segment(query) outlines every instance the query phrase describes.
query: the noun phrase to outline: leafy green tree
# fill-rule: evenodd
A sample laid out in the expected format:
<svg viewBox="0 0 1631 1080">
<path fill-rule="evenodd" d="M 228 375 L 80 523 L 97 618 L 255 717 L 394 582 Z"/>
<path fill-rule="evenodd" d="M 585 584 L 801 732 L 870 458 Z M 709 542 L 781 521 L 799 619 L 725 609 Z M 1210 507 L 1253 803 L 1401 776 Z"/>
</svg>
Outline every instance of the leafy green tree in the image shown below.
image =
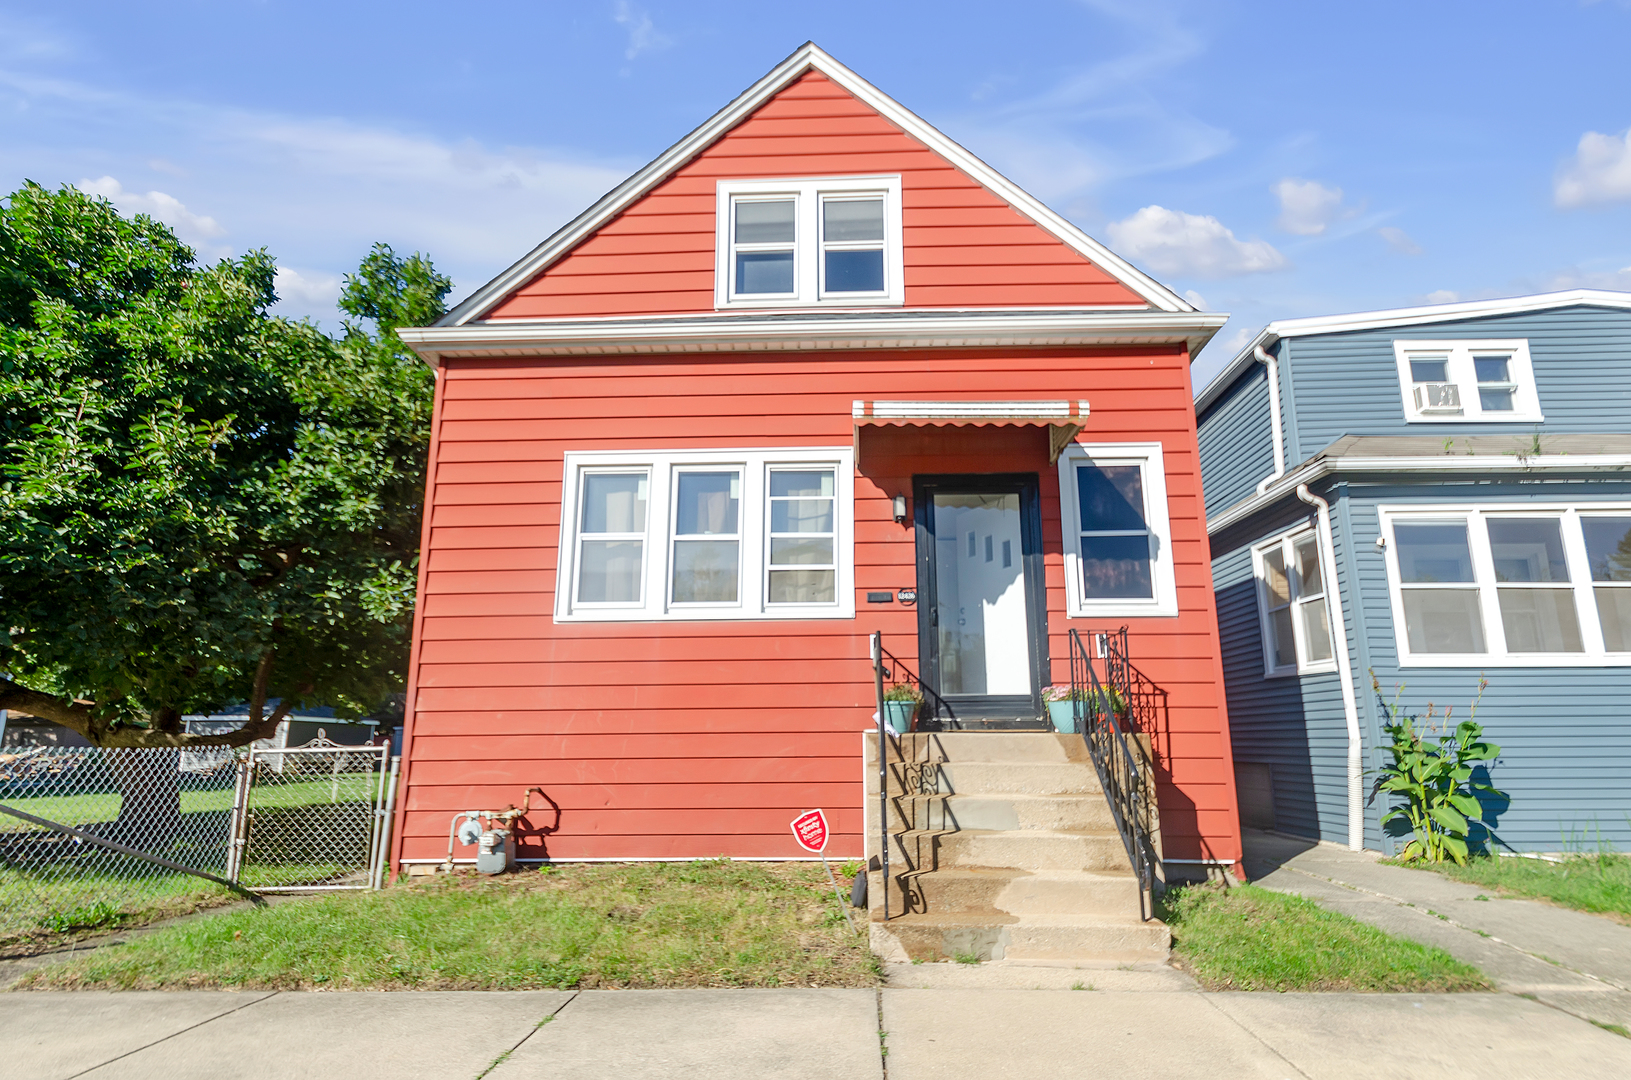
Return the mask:
<svg viewBox="0 0 1631 1080">
<path fill-rule="evenodd" d="M 263 250 L 206 266 L 162 224 L 146 216 L 125 219 L 105 200 L 28 183 L 0 206 L 0 673 L 0 706 L 55 720 L 102 746 L 238 745 L 269 735 L 290 707 L 318 701 L 355 716 L 401 685 L 410 633 L 432 389 L 431 374 L 395 339 L 394 328 L 438 318 L 451 283 L 419 255 L 404 260 L 378 245 L 345 283 L 341 306 L 351 318 L 338 341 L 310 323 L 273 316 L 275 264 Z M 182 716 L 249 701 L 251 722 L 240 731 L 214 737 L 184 734 Z"/>
</svg>

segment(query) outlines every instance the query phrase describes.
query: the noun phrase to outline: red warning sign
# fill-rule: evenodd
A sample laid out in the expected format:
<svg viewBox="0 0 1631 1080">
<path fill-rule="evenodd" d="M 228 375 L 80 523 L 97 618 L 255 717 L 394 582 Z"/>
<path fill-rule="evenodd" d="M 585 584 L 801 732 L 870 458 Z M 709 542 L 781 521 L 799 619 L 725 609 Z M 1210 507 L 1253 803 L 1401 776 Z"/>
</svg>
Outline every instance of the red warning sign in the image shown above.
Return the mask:
<svg viewBox="0 0 1631 1080">
<path fill-rule="evenodd" d="M 791 828 L 796 840 L 805 850 L 818 854 L 822 853 L 828 841 L 829 832 L 828 824 L 821 809 L 815 809 L 802 814 L 791 822 Z"/>
</svg>

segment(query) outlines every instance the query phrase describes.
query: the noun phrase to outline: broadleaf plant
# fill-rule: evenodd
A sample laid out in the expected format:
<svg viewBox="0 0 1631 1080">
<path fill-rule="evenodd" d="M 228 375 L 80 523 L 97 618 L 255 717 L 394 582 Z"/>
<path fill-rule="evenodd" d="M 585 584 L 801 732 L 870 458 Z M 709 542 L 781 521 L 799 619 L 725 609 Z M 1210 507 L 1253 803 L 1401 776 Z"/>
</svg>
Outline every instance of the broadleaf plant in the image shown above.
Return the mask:
<svg viewBox="0 0 1631 1080">
<path fill-rule="evenodd" d="M 203 266 L 167 226 L 143 214 L 127 219 L 105 200 L 29 183 L 0 203 L 0 706 L 60 722 L 100 746 L 238 745 L 270 734 L 285 711 L 302 702 L 332 705 L 342 717 L 366 712 L 403 684 L 412 614 L 432 392 L 431 373 L 395 338 L 394 327 L 434 321 L 451 284 L 418 255 L 405 260 L 378 246 L 346 282 L 339 306 L 353 318 L 338 341 L 312 323 L 276 316 L 275 263 L 263 250 Z M 219 735 L 188 734 L 183 716 L 247 701 L 251 720 L 242 730 Z"/>
<path fill-rule="evenodd" d="M 1482 726 L 1474 720 L 1487 680 L 1481 679 L 1470 717 L 1449 730 L 1451 711 L 1448 707 L 1435 723 L 1435 708 L 1430 704 L 1420 728 L 1416 718 L 1402 710 L 1397 695 L 1391 703 L 1381 698 L 1380 684 L 1372 672 L 1373 685 L 1387 717 L 1383 728 L 1390 741 L 1387 748 L 1392 760 L 1381 768 L 1372 793 L 1388 793 L 1396 803 L 1380 821 L 1384 826 L 1397 819 L 1408 822 L 1413 836 L 1399 855 L 1403 860 L 1439 863 L 1449 859 L 1465 866 L 1471 853 L 1472 827 L 1475 822 L 1493 839 L 1495 830 L 1479 797 L 1504 798 L 1505 794 L 1475 776 L 1475 763 L 1494 761 L 1500 754 L 1500 746 L 1484 740 Z"/>
</svg>

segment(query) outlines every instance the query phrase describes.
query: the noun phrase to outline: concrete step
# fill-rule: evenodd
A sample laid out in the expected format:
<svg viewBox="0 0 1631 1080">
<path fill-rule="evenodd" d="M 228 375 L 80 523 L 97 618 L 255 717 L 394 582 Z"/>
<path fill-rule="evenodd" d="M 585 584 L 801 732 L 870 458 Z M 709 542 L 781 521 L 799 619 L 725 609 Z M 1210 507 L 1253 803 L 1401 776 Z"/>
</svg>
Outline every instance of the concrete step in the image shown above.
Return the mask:
<svg viewBox="0 0 1631 1080">
<path fill-rule="evenodd" d="M 1102 789 L 1091 763 L 945 762 L 916 766 L 911 764 L 890 766 L 887 779 L 891 793 L 997 794 L 1064 795 L 1099 793 Z M 864 779 L 866 793 L 875 797 L 878 792 L 878 775 L 874 769 L 867 769 Z"/>
<path fill-rule="evenodd" d="M 952 794 L 901 796 L 896 799 L 897 821 L 921 830 L 1105 830 L 1114 828 L 1114 818 L 1102 793 L 1082 795 Z"/>
<path fill-rule="evenodd" d="M 1137 919 L 1064 916 L 1009 917 L 911 914 L 869 924 L 872 949 L 887 961 L 992 960 L 1015 959 L 1064 961 L 1079 960 L 1132 962 L 1165 960 L 1170 949 L 1170 930 L 1158 921 L 1141 922 Z"/>
<path fill-rule="evenodd" d="M 1090 760 L 1082 736 L 1037 732 L 946 732 L 942 733 L 914 733 L 889 740 L 889 760 L 917 762 L 969 761 L 1027 763 L 1053 763 Z M 876 768 L 876 733 L 868 733 L 865 740 L 865 762 Z"/>
<path fill-rule="evenodd" d="M 896 876 L 891 904 L 896 913 L 906 908 L 906 896 L 911 895 L 913 910 L 934 914 L 1089 915 L 1119 918 L 1139 915 L 1139 891 L 1133 874 L 1046 872 L 1039 873 L 997 868 L 941 869 L 928 872 L 910 872 Z M 874 873 L 869 888 L 881 887 L 881 873 Z"/>
<path fill-rule="evenodd" d="M 968 830 L 955 832 L 919 830 L 906 830 L 890 834 L 892 873 L 973 867 L 1033 871 L 1100 872 L 1131 872 L 1121 837 L 1112 831 L 994 831 Z"/>
</svg>

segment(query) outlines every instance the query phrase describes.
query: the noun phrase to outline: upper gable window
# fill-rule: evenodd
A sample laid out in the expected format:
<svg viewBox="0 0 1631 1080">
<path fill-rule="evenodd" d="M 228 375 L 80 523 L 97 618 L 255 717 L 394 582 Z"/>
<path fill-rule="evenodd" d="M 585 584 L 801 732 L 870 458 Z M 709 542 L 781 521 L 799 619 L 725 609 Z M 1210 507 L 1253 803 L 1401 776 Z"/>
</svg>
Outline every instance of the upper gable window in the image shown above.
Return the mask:
<svg viewBox="0 0 1631 1080">
<path fill-rule="evenodd" d="M 899 305 L 904 302 L 901 232 L 901 187 L 899 175 L 785 180 L 721 181 L 718 186 L 717 222 L 716 306 L 720 308 L 754 307 Z"/>
<path fill-rule="evenodd" d="M 1543 418 L 1535 388 L 1527 340 L 1412 341 L 1396 340 L 1394 346 L 1407 422 L 1540 422 Z"/>
</svg>

